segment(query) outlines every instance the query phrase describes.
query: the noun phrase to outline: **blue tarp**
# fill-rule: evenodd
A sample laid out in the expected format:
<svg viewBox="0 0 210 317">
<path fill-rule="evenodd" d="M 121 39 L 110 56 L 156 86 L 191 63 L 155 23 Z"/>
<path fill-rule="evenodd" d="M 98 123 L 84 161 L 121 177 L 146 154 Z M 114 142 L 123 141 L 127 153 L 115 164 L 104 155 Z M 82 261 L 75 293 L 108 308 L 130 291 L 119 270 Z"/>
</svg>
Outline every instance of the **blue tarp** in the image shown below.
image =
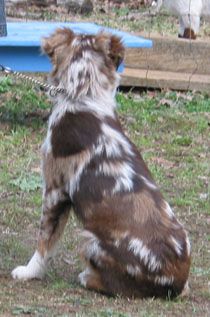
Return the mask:
<svg viewBox="0 0 210 317">
<path fill-rule="evenodd" d="M 0 37 L 0 64 L 10 67 L 17 71 L 49 71 L 51 67 L 50 63 L 46 56 L 42 55 L 40 52 L 41 39 L 51 34 L 56 29 L 60 27 L 67 27 L 71 29 L 76 33 L 95 34 L 102 30 L 117 35 L 122 38 L 122 41 L 126 48 L 152 48 L 152 41 L 141 37 L 136 36 L 126 32 L 119 31 L 114 29 L 101 26 L 94 23 L 76 23 L 61 22 L 57 23 L 51 22 L 17 22 L 15 23 L 7 23 L 8 37 Z"/>
</svg>

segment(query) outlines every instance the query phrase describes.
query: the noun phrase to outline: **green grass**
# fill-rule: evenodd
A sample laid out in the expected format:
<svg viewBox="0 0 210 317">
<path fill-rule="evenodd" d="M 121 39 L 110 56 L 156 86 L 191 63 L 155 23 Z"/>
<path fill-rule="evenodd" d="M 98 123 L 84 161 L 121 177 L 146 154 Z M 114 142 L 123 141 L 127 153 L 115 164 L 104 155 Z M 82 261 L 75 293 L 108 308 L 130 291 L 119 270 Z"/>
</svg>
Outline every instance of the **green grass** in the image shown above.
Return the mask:
<svg viewBox="0 0 210 317">
<path fill-rule="evenodd" d="M 33 281 L 25 283 L 14 281 L 10 278 L 10 272 L 16 265 L 25 263 L 29 259 L 35 248 L 41 210 L 41 190 L 40 147 L 46 132 L 46 123 L 43 119 L 42 113 L 50 110 L 50 105 L 43 93 L 35 91 L 31 86 L 14 82 L 10 79 L 0 80 L 0 120 L 0 242 L 0 316 L 23 316 L 27 315 L 36 316 L 104 316 L 123 317 L 138 316 L 142 317 L 171 316 L 209 316 L 210 306 L 210 290 L 208 282 L 210 278 L 209 264 L 210 260 L 209 246 L 210 236 L 209 232 L 210 214 L 210 170 L 209 166 L 210 114 L 210 102 L 208 97 L 202 94 L 169 92 L 119 93 L 117 99 L 119 105 L 118 110 L 123 122 L 124 127 L 141 152 L 162 191 L 189 232 L 192 243 L 193 256 L 190 278 L 190 284 L 192 289 L 190 297 L 184 300 L 169 301 L 153 300 L 132 300 L 117 298 L 110 298 L 85 290 L 78 284 L 77 276 L 83 267 L 80 259 L 79 252 L 82 242 L 77 230 L 81 226 L 72 214 L 59 249 L 59 256 L 55 259 L 44 281 Z"/>
<path fill-rule="evenodd" d="M 18 84 L 20 83 L 13 84 L 14 82 L 9 78 L 4 77 L 0 78 L 0 91 L 4 99 L 4 94 L 7 93 L 7 97 L 9 94 L 9 98 L 6 98 L 3 103 L 0 104 L 0 117 L 2 122 L 7 122 L 7 121 L 25 125 L 30 124 L 37 124 L 41 123 L 35 118 L 33 116 L 39 109 L 40 113 L 50 107 L 47 101 L 46 96 L 44 96 L 42 92 L 37 89 L 32 89 L 31 85 L 27 83 L 24 85 Z M 31 120 L 27 120 L 28 117 Z"/>
</svg>

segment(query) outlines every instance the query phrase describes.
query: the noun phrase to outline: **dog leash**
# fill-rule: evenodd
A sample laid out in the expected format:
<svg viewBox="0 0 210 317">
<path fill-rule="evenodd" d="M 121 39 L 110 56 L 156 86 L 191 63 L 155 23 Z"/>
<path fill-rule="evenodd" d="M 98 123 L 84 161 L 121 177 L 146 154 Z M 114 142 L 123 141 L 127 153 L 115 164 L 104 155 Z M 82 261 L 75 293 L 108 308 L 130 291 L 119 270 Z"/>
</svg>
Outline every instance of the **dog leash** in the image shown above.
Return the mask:
<svg viewBox="0 0 210 317">
<path fill-rule="evenodd" d="M 2 72 L 6 75 L 13 75 L 18 78 L 23 79 L 26 81 L 29 81 L 36 85 L 38 85 L 43 88 L 44 88 L 45 91 L 49 91 L 49 93 L 51 97 L 55 97 L 58 93 L 66 93 L 66 90 L 63 88 L 59 88 L 55 86 L 44 83 L 34 78 L 19 72 L 15 71 L 8 67 L 6 67 L 0 64 L 0 72 Z"/>
</svg>

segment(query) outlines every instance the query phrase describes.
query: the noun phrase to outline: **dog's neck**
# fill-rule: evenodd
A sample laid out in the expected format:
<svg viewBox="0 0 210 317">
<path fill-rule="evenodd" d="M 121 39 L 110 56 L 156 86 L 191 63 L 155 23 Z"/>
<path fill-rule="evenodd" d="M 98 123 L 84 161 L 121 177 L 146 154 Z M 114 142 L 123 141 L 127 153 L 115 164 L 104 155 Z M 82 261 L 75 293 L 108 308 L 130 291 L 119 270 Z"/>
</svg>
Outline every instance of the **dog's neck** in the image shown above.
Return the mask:
<svg viewBox="0 0 210 317">
<path fill-rule="evenodd" d="M 83 52 L 83 58 L 73 61 L 71 60 L 70 62 L 63 65 L 52 74 L 52 81 L 57 84 L 59 88 L 64 88 L 69 98 L 74 101 L 75 100 L 81 101 L 88 97 L 92 100 L 98 101 L 109 98 L 110 100 L 109 96 L 114 96 L 118 85 L 120 77 L 118 73 L 110 65 L 110 69 L 104 65 L 102 60 L 97 55 L 94 59 L 94 55 L 87 52 Z"/>
<path fill-rule="evenodd" d="M 99 118 L 103 120 L 103 118 L 107 116 L 110 117 L 115 118 L 116 101 L 115 98 L 116 88 L 114 91 L 102 89 L 96 90 L 94 92 L 95 94 L 93 98 L 91 93 L 86 95 L 81 94 L 74 97 L 74 91 L 73 86 L 68 92 L 68 94 L 64 93 L 59 94 L 53 98 L 54 107 L 49 121 L 49 127 L 57 123 L 65 114 L 67 112 L 75 113 L 80 112 L 90 112 Z M 71 93 L 72 90 L 72 95 Z"/>
<path fill-rule="evenodd" d="M 58 88 L 63 88 L 67 91 L 58 95 L 53 99 L 54 105 L 53 114 L 54 120 L 60 118 L 64 115 L 66 111 L 74 113 L 82 111 L 90 112 L 101 118 L 108 116 L 114 117 L 114 113 L 116 106 L 115 95 L 119 80 L 120 76 L 116 73 L 117 74 L 112 75 L 113 79 L 112 81 L 102 73 L 96 72 L 98 71 L 92 68 L 92 74 L 84 72 L 82 77 L 78 67 L 74 72 L 71 68 L 66 71 L 65 75 L 60 76 Z"/>
</svg>

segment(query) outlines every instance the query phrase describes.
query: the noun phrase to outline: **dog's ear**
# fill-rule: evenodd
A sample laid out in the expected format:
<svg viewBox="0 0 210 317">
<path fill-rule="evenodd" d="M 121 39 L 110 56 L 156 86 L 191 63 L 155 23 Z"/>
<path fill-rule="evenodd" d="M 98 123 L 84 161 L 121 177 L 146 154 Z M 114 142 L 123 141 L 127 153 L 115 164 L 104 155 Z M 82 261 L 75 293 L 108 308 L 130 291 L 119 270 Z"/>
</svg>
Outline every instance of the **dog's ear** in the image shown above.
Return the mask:
<svg viewBox="0 0 210 317">
<path fill-rule="evenodd" d="M 125 53 L 125 49 L 120 38 L 117 36 L 109 34 L 103 33 L 99 33 L 96 37 L 96 42 L 98 46 L 98 47 L 102 48 L 105 53 L 106 53 L 113 63 L 116 68 L 117 69 L 119 65 L 120 65 L 124 58 Z"/>
<path fill-rule="evenodd" d="M 111 36 L 110 41 L 110 43 L 109 56 L 113 62 L 116 68 L 120 67 L 119 66 L 122 62 L 124 58 L 125 53 L 125 49 L 122 43 L 120 38 L 116 36 Z"/>
<path fill-rule="evenodd" d="M 52 60 L 56 49 L 62 46 L 67 46 L 71 43 L 75 36 L 74 32 L 69 29 L 65 28 L 61 28 L 63 29 L 57 29 L 51 36 L 43 38 L 42 41 L 42 48 L 43 52 L 47 54 Z"/>
</svg>

